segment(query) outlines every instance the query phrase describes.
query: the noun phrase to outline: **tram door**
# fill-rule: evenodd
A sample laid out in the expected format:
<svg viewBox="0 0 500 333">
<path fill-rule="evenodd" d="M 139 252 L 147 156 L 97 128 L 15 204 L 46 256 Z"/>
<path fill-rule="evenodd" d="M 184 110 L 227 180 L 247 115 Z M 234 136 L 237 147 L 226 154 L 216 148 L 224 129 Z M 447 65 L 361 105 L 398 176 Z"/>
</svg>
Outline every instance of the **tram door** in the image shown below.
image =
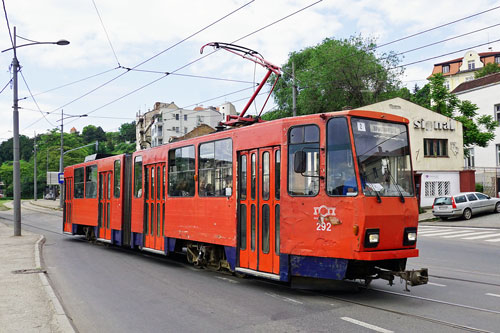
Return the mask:
<svg viewBox="0 0 500 333">
<path fill-rule="evenodd" d="M 281 159 L 279 146 L 239 152 L 239 202 L 239 265 L 243 268 L 247 268 L 270 273 L 279 274 L 279 232 L 280 196 L 280 167 Z"/>
<path fill-rule="evenodd" d="M 64 221 L 63 232 L 67 232 L 71 233 L 72 231 L 71 222 L 72 210 L 73 188 L 73 179 L 72 177 L 70 178 L 66 178 L 65 181 L 65 212 Z"/>
<path fill-rule="evenodd" d="M 112 173 L 111 171 L 99 172 L 99 193 L 98 216 L 98 238 L 104 239 L 111 240 L 111 230 L 110 226 L 111 210 L 111 196 L 112 180 L 111 182 Z"/>
<path fill-rule="evenodd" d="M 146 248 L 164 251 L 164 238 L 165 204 L 165 184 L 166 168 L 165 163 L 158 163 L 145 166 L 145 198 L 144 221 L 144 243 Z"/>
</svg>

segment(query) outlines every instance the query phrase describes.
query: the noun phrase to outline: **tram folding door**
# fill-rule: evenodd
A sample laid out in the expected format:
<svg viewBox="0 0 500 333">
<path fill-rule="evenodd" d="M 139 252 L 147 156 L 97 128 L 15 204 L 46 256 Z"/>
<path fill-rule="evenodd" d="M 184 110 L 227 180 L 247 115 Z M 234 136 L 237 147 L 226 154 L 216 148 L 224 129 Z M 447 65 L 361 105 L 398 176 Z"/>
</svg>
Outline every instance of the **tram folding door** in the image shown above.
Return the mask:
<svg viewBox="0 0 500 333">
<path fill-rule="evenodd" d="M 111 229 L 110 225 L 111 213 L 111 188 L 112 180 L 111 182 L 112 172 L 110 171 L 99 172 L 99 185 L 98 224 L 98 238 L 107 240 L 111 240 Z"/>
<path fill-rule="evenodd" d="M 66 232 L 71 233 L 72 231 L 71 221 L 72 221 L 72 210 L 73 188 L 73 179 L 72 177 L 70 178 L 66 178 L 65 181 L 65 189 L 64 193 L 65 197 L 64 223 L 63 228 L 63 232 Z"/>
<path fill-rule="evenodd" d="M 279 225 L 280 203 L 280 170 L 281 160 L 279 147 L 270 147 L 238 152 L 238 158 L 239 195 L 238 202 L 239 221 L 238 225 L 239 267 L 270 273 L 279 274 Z"/>
<path fill-rule="evenodd" d="M 156 163 L 158 164 L 146 165 L 144 174 L 145 180 L 144 188 L 145 188 L 144 226 L 144 247 L 156 250 L 164 251 L 164 233 L 165 211 L 165 196 L 166 168 L 165 163 Z"/>
</svg>

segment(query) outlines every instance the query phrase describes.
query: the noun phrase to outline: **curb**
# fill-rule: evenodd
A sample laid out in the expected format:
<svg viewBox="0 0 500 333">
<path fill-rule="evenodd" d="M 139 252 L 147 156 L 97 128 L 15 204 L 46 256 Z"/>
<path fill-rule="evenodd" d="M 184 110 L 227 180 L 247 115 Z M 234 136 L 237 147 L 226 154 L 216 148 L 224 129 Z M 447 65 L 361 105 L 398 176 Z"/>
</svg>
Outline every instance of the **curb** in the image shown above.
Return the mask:
<svg viewBox="0 0 500 333">
<path fill-rule="evenodd" d="M 59 328 L 62 332 L 75 333 L 75 330 L 72 325 L 60 302 L 50 284 L 46 276 L 46 272 L 41 272 L 43 273 L 38 274 L 43 286 L 46 293 L 55 310 L 55 319 L 57 322 Z M 41 247 L 45 241 L 45 238 L 42 234 L 39 239 L 35 245 L 35 262 L 36 268 L 41 268 L 41 253 L 40 251 Z"/>
</svg>

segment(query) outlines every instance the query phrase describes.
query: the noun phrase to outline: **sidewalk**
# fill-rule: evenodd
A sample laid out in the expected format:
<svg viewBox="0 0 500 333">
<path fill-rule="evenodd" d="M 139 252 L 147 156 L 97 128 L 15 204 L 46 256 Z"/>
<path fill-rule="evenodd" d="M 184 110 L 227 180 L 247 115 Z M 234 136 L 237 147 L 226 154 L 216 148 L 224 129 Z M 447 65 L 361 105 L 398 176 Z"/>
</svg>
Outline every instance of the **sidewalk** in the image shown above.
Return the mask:
<svg viewBox="0 0 500 333">
<path fill-rule="evenodd" d="M 40 250 L 44 240 L 43 236 L 22 230 L 22 236 L 13 236 L 13 228 L 0 220 L 0 332 L 75 332 L 64 311 L 56 297 L 48 281 L 40 260 Z"/>
</svg>

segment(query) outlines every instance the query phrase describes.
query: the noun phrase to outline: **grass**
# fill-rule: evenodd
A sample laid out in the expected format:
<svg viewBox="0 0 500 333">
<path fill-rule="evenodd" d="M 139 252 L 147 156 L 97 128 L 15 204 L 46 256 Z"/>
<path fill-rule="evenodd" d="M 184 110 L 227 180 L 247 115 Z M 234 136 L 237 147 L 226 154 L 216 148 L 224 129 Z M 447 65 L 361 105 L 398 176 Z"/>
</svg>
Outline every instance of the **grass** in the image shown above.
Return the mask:
<svg viewBox="0 0 500 333">
<path fill-rule="evenodd" d="M 10 199 L 2 199 L 4 198 L 0 199 L 0 211 L 4 211 L 9 210 L 11 209 L 7 207 L 3 204 L 9 202 L 12 200 Z"/>
</svg>

